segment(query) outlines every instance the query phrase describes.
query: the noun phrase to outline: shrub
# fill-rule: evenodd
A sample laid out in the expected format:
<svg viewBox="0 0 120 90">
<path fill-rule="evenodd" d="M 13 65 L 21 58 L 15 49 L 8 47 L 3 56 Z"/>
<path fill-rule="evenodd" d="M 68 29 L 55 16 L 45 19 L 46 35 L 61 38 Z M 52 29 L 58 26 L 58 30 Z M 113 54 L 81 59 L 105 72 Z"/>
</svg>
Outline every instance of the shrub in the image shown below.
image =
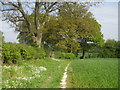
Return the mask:
<svg viewBox="0 0 120 90">
<path fill-rule="evenodd" d="M 26 60 L 35 59 L 40 59 L 45 57 L 46 55 L 45 50 L 42 48 L 35 48 L 31 46 L 25 45 L 27 44 L 23 44 L 9 43 L 4 43 L 2 47 L 3 48 L 2 51 L 3 49 L 2 56 L 3 63 L 9 63 L 9 65 L 12 61 L 12 63 L 16 63 L 16 61 L 22 59 Z"/>
<path fill-rule="evenodd" d="M 49 51 L 49 55 L 48 56 L 50 57 L 62 59 L 74 59 L 75 57 L 76 56 L 72 53 L 67 53 L 59 51 Z"/>
<path fill-rule="evenodd" d="M 36 50 L 31 46 L 30 46 L 23 44 L 18 44 L 18 46 L 20 53 L 22 57 L 22 59 L 34 59 L 35 57 Z"/>
<path fill-rule="evenodd" d="M 9 61 L 7 60 L 9 60 L 14 63 L 16 62 L 16 60 L 21 58 L 21 54 L 19 53 L 19 49 L 17 48 L 17 44 L 9 43 L 4 43 L 2 47 L 3 47 L 3 50 L 2 55 L 3 53 L 2 58 L 4 63 L 8 63 Z"/>
<path fill-rule="evenodd" d="M 35 58 L 38 59 L 44 58 L 46 56 L 46 52 L 45 52 L 44 48 L 40 47 L 42 48 L 36 48 Z"/>
<path fill-rule="evenodd" d="M 63 54 L 61 56 L 66 59 L 74 59 L 75 57 L 76 56 L 72 53 L 66 53 L 62 52 L 61 54 Z"/>
<path fill-rule="evenodd" d="M 47 50 L 46 55 L 47 57 L 60 58 L 61 58 L 61 51 L 57 51 Z"/>
<path fill-rule="evenodd" d="M 98 58 L 99 57 L 99 53 L 90 53 L 86 52 L 85 54 L 85 58 Z M 82 56 L 82 53 L 79 53 L 78 58 Z"/>
</svg>

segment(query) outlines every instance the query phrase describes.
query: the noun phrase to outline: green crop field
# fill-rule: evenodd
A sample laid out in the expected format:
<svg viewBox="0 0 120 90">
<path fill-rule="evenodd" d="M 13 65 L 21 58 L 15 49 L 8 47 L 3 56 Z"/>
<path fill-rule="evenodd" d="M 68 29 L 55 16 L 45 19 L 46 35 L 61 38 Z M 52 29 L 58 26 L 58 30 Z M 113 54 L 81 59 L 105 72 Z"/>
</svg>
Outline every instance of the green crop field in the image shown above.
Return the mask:
<svg viewBox="0 0 120 90">
<path fill-rule="evenodd" d="M 117 88 L 118 86 L 118 59 L 104 59 L 100 58 L 102 59 L 90 59 L 80 60 L 72 61 L 72 62 L 69 68 L 68 73 L 68 79 L 67 77 L 68 87 L 71 88 Z"/>
<path fill-rule="evenodd" d="M 36 60 L 20 61 L 15 64 L 8 66 L 10 65 L 3 65 L 2 72 L 2 87 L 5 88 L 58 88 L 60 87 L 60 83 L 64 72 L 64 70 L 68 63 L 71 62 L 68 68 L 67 75 L 68 75 L 67 80 L 67 88 L 117 88 L 118 86 L 118 60 L 116 59 L 89 59 L 79 60 L 81 59 L 75 60 L 61 60 L 49 58 L 44 58 L 46 59 Z"/>
</svg>

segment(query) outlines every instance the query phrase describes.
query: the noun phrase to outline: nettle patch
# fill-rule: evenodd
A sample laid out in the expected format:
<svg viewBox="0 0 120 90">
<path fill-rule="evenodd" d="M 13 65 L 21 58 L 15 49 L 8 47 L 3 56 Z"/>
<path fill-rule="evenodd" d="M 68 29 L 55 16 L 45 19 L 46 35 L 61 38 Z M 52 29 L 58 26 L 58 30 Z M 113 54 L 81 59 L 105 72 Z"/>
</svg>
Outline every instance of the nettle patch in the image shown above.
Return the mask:
<svg viewBox="0 0 120 90">
<path fill-rule="evenodd" d="M 43 67 L 44 66 L 37 67 L 33 65 L 19 66 L 5 66 L 4 64 L 3 68 L 3 72 L 7 74 L 3 74 L 6 75 L 2 77 L 6 77 L 2 82 L 3 88 L 11 88 L 22 87 L 26 87 L 31 84 L 32 84 L 33 80 L 35 79 L 39 79 L 41 76 L 41 72 L 46 71 L 47 71 L 47 68 Z"/>
</svg>

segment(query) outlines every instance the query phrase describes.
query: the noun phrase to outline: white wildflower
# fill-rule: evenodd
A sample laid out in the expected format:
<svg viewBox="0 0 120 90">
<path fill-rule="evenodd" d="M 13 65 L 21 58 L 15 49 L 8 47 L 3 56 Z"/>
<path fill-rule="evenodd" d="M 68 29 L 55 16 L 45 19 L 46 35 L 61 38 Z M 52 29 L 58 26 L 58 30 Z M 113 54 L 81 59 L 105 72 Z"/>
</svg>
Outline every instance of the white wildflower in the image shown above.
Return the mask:
<svg viewBox="0 0 120 90">
<path fill-rule="evenodd" d="M 40 71 L 44 71 L 48 70 L 44 67 L 43 66 L 39 67 Z"/>
<path fill-rule="evenodd" d="M 42 75 L 37 75 L 34 77 L 40 77 Z"/>
<path fill-rule="evenodd" d="M 11 81 L 14 82 L 16 81 Z"/>
<path fill-rule="evenodd" d="M 53 60 L 58 61 L 62 61 L 61 60 L 53 58 L 52 59 Z"/>
<path fill-rule="evenodd" d="M 5 66 L 4 64 L 3 68 L 8 69 L 12 67 L 10 66 Z"/>
<path fill-rule="evenodd" d="M 33 79 L 33 77 L 29 77 L 29 79 Z"/>
</svg>

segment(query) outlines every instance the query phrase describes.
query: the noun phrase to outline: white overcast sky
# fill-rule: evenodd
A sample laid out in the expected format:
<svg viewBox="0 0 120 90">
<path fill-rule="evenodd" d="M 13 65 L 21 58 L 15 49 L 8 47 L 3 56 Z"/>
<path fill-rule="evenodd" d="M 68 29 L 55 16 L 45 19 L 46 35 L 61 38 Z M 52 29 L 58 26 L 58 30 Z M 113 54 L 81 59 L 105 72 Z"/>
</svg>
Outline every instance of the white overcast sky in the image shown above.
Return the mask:
<svg viewBox="0 0 120 90">
<path fill-rule="evenodd" d="M 89 10 L 94 14 L 94 16 L 97 20 L 102 26 L 101 30 L 104 36 L 105 41 L 106 40 L 109 39 L 113 39 L 118 40 L 118 1 L 120 0 L 103 0 L 106 2 L 104 2 L 98 6 L 97 7 L 93 7 Z M 8 42 L 18 42 L 17 37 L 18 33 L 14 32 L 14 28 L 10 28 L 9 24 L 5 22 L 3 22 L 0 18 L 0 30 L 4 33 L 5 41 Z"/>
</svg>

